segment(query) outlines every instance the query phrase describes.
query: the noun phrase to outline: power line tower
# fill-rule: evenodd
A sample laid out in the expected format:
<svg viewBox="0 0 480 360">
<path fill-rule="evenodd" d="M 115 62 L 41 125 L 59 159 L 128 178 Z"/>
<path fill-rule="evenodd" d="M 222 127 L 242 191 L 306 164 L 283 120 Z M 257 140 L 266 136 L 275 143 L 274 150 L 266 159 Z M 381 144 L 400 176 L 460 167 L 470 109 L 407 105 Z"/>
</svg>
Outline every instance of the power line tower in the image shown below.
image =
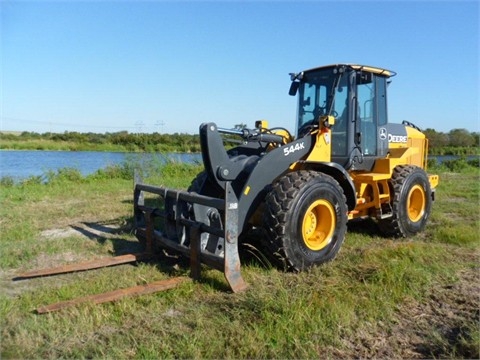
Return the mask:
<svg viewBox="0 0 480 360">
<path fill-rule="evenodd" d="M 164 126 L 165 124 L 163 120 L 162 120 L 155 122 L 155 125 L 161 134 L 163 134 L 164 130 Z"/>
<path fill-rule="evenodd" d="M 140 133 L 141 133 L 143 129 L 144 123 L 143 121 L 137 121 L 135 124 L 135 125 L 137 128 L 137 132 Z"/>
</svg>

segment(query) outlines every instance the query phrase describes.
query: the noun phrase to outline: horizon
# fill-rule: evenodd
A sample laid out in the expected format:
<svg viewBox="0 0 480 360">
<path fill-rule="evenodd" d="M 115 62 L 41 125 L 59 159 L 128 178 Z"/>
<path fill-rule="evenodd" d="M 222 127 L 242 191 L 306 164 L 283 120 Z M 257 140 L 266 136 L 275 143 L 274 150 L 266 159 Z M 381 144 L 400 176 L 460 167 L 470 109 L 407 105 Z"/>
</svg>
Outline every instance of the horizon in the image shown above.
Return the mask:
<svg viewBox="0 0 480 360">
<path fill-rule="evenodd" d="M 121 133 L 125 132 L 132 135 L 138 134 L 139 135 L 150 135 L 154 134 L 165 135 L 173 135 L 177 134 L 182 135 L 199 135 L 199 133 L 187 133 L 183 132 L 169 133 L 163 133 L 155 131 L 149 132 L 142 132 L 142 133 L 126 130 L 111 131 L 107 132 L 83 131 L 77 131 L 75 130 L 71 131 L 67 130 L 59 132 L 52 132 L 48 131 L 44 132 L 29 131 L 7 130 L 0 130 L 0 134 L 20 136 L 24 133 L 37 134 L 41 136 L 48 134 L 62 134 L 69 133 L 90 134 L 94 134 L 103 135 Z M 442 133 L 447 135 L 452 132 L 458 130 L 463 130 L 467 131 L 471 135 L 476 136 L 480 136 L 480 131 L 470 131 L 464 128 L 453 128 L 447 131 L 438 131 L 432 128 L 424 128 L 426 129 L 419 128 L 423 132 L 433 130 L 438 133 Z"/>
</svg>

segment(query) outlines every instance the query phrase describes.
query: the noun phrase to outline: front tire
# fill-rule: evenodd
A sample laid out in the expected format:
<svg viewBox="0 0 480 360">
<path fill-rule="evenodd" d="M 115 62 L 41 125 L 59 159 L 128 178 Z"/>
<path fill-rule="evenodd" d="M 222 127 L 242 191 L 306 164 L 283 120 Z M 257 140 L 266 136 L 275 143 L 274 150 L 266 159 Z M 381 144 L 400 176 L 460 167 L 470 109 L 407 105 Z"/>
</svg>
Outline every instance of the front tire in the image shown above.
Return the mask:
<svg viewBox="0 0 480 360">
<path fill-rule="evenodd" d="M 399 237 L 409 237 L 414 235 L 424 229 L 431 212 L 432 198 L 430 184 L 427 175 L 424 170 L 416 166 L 404 165 L 395 167 L 391 182 L 391 187 L 393 191 L 393 199 L 391 204 L 392 210 L 392 217 L 380 220 L 379 223 L 380 230 L 387 235 Z"/>
<path fill-rule="evenodd" d="M 272 189 L 266 198 L 266 210 L 264 216 L 264 224 L 267 233 L 266 246 L 270 256 L 276 263 L 290 269 L 300 271 L 308 268 L 334 259 L 340 249 L 346 235 L 347 211 L 346 198 L 338 182 L 328 175 L 312 171 L 300 171 L 287 174 L 274 183 Z"/>
</svg>

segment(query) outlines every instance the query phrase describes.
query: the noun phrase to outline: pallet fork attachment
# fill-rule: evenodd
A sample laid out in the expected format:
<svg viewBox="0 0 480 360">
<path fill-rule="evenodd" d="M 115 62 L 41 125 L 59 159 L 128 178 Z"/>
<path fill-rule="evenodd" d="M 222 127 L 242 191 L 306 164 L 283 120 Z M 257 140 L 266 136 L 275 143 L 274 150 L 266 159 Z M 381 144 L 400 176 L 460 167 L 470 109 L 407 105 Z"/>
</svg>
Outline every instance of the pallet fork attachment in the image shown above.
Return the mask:
<svg viewBox="0 0 480 360">
<path fill-rule="evenodd" d="M 240 274 L 240 260 L 238 250 L 238 201 L 229 181 L 225 181 L 225 197 L 222 199 L 201 195 L 195 193 L 158 187 L 141 183 L 139 177 L 135 176 L 134 197 L 134 211 L 136 236 L 140 239 L 145 239 L 147 248 L 153 245 L 180 253 L 190 258 L 191 277 L 195 280 L 199 280 L 201 276 L 201 264 L 203 263 L 224 273 L 227 282 L 233 292 L 240 292 L 246 289 L 247 285 Z M 224 213 L 224 226 L 214 226 L 185 217 L 181 209 L 182 204 L 198 205 L 216 209 Z M 171 224 L 175 224 L 175 233 L 189 234 L 187 241 L 183 243 L 175 239 L 168 238 L 164 230 L 154 229 L 155 218 L 160 218 L 164 229 L 167 221 Z M 222 254 L 214 254 L 202 248 L 201 239 L 204 233 L 215 235 L 221 240 Z M 145 206 L 144 193 L 154 194 L 160 197 L 163 202 L 170 201 L 173 205 L 174 211 Z"/>
</svg>

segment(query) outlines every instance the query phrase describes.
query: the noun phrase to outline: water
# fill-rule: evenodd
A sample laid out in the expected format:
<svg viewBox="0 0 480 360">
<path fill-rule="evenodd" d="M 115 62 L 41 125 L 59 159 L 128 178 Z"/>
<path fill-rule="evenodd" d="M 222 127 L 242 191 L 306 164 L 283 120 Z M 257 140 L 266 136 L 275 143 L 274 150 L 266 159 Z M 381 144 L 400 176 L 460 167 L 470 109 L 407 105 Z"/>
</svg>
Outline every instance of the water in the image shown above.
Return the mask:
<svg viewBox="0 0 480 360">
<path fill-rule="evenodd" d="M 153 153 L 124 153 L 120 152 L 58 151 L 18 151 L 14 150 L 10 151 L 0 150 L 0 177 L 11 177 L 16 180 L 26 179 L 31 176 L 40 176 L 51 170 L 55 171 L 61 168 L 76 168 L 84 175 L 88 175 L 97 171 L 110 165 L 121 164 L 127 160 L 141 161 L 156 158 L 160 161 L 164 161 L 166 157 L 178 162 L 186 162 L 201 161 L 201 154 L 181 154 L 173 153 L 165 155 Z M 445 160 L 450 160 L 459 157 L 451 156 L 432 156 L 440 163 Z M 474 156 L 467 158 L 476 158 Z"/>
<path fill-rule="evenodd" d="M 39 176 L 43 175 L 49 171 L 55 171 L 62 168 L 76 168 L 84 175 L 88 175 L 94 173 L 98 170 L 106 167 L 110 165 L 121 164 L 127 160 L 150 160 L 155 157 L 161 162 L 165 161 L 165 157 L 178 162 L 192 162 L 201 160 L 201 155 L 197 154 L 176 154 L 134 153 L 111 152 L 69 151 L 6 151 L 0 150 L 0 177 L 11 177 L 16 180 L 26 179 L 31 176 Z"/>
</svg>

